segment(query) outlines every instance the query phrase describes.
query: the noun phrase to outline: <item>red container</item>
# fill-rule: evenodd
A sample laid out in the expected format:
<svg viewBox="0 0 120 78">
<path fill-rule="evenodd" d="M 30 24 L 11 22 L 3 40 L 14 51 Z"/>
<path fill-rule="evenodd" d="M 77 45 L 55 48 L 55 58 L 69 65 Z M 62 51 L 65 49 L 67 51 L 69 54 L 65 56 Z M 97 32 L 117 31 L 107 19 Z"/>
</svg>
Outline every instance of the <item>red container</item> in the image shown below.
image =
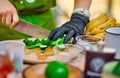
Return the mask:
<svg viewBox="0 0 120 78">
<path fill-rule="evenodd" d="M 0 49 L 0 78 L 9 78 L 10 77 L 15 78 L 14 67 L 12 62 L 9 58 L 9 56 L 6 51 L 7 50 Z"/>
</svg>

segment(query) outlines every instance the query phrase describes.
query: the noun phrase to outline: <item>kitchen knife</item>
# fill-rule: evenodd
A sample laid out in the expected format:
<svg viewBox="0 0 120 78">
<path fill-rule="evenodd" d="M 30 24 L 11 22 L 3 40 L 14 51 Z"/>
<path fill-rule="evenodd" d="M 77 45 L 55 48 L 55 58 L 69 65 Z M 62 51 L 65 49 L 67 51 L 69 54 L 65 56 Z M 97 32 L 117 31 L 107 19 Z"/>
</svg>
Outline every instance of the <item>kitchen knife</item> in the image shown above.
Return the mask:
<svg viewBox="0 0 120 78">
<path fill-rule="evenodd" d="M 18 31 L 26 34 L 29 35 L 41 38 L 45 38 L 48 37 L 48 36 L 50 32 L 50 31 L 47 30 L 39 26 L 39 27 L 35 25 L 29 23 L 22 20 L 20 20 L 20 22 L 16 25 L 15 30 L 17 30 Z"/>
<path fill-rule="evenodd" d="M 10 29 L 9 25 L 3 24 L 4 23 L 0 23 L 0 41 L 7 40 L 15 40 L 19 39 L 28 38 L 32 37 L 32 36 L 22 33 L 13 29 Z"/>
</svg>

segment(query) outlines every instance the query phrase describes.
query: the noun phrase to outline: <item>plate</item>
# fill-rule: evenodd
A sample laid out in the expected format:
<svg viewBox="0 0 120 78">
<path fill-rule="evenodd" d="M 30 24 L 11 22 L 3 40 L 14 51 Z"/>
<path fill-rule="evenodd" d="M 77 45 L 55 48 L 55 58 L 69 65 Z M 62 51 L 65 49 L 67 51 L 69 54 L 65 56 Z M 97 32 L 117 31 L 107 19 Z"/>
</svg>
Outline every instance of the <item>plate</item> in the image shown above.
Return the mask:
<svg viewBox="0 0 120 78">
<path fill-rule="evenodd" d="M 31 66 L 27 68 L 23 71 L 23 78 L 46 78 L 45 75 L 44 71 L 45 73 L 45 69 L 47 65 L 48 64 L 37 64 L 32 66 Z M 77 68 L 67 64 L 67 65 L 69 72 L 68 78 L 82 78 L 82 72 Z M 51 74 L 55 74 L 53 73 L 51 72 Z"/>
</svg>

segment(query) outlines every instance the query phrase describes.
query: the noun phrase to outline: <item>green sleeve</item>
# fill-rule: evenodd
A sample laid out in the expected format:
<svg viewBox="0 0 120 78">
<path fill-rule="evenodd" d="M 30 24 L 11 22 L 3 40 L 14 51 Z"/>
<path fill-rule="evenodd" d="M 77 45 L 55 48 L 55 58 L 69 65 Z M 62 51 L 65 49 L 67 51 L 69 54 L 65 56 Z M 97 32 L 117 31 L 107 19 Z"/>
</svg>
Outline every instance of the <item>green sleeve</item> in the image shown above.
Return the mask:
<svg viewBox="0 0 120 78">
<path fill-rule="evenodd" d="M 33 13 L 33 14 L 37 12 L 38 13 L 42 13 L 50 9 L 50 8 L 55 6 L 56 4 L 56 0 L 10 0 L 11 3 L 15 6 L 18 11 L 19 14 L 24 14 L 24 12 L 27 12 L 29 14 Z"/>
</svg>

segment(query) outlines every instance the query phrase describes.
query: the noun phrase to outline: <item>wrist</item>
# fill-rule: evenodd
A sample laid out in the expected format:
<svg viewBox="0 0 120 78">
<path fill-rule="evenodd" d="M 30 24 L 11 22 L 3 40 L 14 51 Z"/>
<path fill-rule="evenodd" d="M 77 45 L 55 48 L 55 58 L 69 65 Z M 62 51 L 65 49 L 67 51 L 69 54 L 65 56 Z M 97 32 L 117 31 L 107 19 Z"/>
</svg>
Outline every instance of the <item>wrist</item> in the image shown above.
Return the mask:
<svg viewBox="0 0 120 78">
<path fill-rule="evenodd" d="M 85 24 L 88 23 L 89 19 L 89 18 L 82 14 L 77 13 L 73 13 L 71 17 L 71 20 L 75 21 L 79 22 L 77 21 L 81 21 Z"/>
<path fill-rule="evenodd" d="M 87 9 L 83 8 L 78 8 L 74 9 L 72 13 L 75 14 L 73 13 L 77 13 L 85 16 L 88 17 L 90 16 L 90 13 Z"/>
</svg>

